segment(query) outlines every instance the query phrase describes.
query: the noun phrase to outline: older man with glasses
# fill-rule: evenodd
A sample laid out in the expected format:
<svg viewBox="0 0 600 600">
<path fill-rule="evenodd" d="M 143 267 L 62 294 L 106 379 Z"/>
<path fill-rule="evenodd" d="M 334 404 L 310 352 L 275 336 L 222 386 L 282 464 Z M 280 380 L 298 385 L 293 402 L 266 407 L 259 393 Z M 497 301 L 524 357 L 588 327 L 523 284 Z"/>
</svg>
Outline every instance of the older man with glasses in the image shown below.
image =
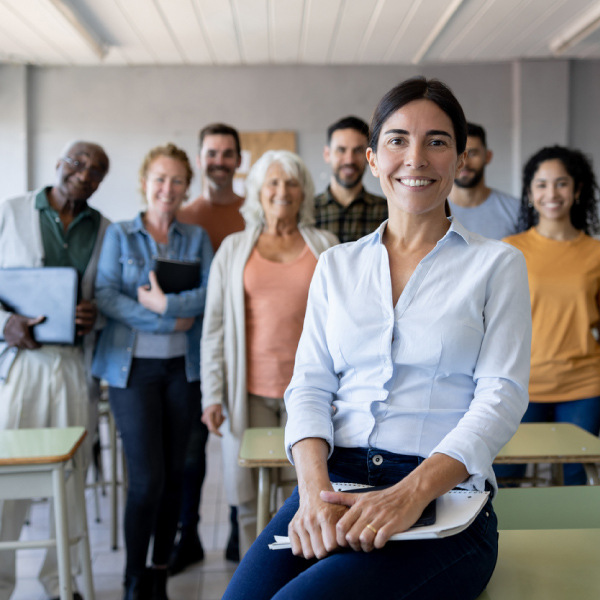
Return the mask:
<svg viewBox="0 0 600 600">
<path fill-rule="evenodd" d="M 90 430 L 94 428 L 98 387 L 87 370 L 93 348 L 97 311 L 93 300 L 96 269 L 103 237 L 109 221 L 87 203 L 108 172 L 109 160 L 104 150 L 97 144 L 79 141 L 67 145 L 57 162 L 55 184 L 0 203 L 0 268 L 33 267 L 73 267 L 78 273 L 77 303 L 75 312 L 76 340 L 74 345 L 39 344 L 34 337 L 31 329 L 43 320 L 44 315 L 18 315 L 0 303 L 0 376 L 0 430 L 46 427 L 84 426 Z M 0 501 L 0 541 L 18 539 L 28 509 L 28 501 Z M 15 551 L 2 551 L 0 555 L 0 600 L 8 600 L 15 587 Z M 39 577 L 49 597 L 59 597 L 56 549 L 49 549 Z M 74 598 L 82 598 L 76 592 Z"/>
</svg>

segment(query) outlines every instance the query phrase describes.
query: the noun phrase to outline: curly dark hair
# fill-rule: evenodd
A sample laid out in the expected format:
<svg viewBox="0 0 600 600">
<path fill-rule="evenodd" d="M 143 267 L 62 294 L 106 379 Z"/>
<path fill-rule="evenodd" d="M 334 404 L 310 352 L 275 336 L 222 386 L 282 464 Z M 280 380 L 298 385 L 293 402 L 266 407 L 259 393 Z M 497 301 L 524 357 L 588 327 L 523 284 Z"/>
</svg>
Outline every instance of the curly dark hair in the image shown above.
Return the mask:
<svg viewBox="0 0 600 600">
<path fill-rule="evenodd" d="M 598 194 L 599 190 L 593 170 L 591 160 L 580 151 L 557 145 L 542 148 L 531 157 L 525 165 L 523 171 L 520 221 L 519 225 L 521 231 L 526 230 L 537 224 L 539 216 L 529 201 L 529 195 L 532 181 L 541 163 L 550 160 L 560 160 L 568 173 L 574 179 L 574 189 L 580 191 L 578 201 L 573 203 L 570 213 L 571 222 L 574 227 L 589 235 L 597 234 L 600 230 L 600 225 L 597 212 Z"/>
</svg>

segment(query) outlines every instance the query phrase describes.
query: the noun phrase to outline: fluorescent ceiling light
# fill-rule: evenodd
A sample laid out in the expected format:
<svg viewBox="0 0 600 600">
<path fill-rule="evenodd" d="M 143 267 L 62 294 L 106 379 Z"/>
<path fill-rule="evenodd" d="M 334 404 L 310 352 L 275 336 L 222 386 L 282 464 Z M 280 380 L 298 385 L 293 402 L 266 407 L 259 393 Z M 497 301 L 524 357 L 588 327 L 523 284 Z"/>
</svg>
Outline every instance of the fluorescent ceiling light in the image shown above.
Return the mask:
<svg viewBox="0 0 600 600">
<path fill-rule="evenodd" d="M 559 56 L 565 53 L 570 49 L 585 39 L 600 27 L 600 3 L 596 3 L 593 7 L 567 27 L 558 35 L 550 41 L 549 45 L 554 55 Z"/>
<path fill-rule="evenodd" d="M 418 64 L 433 45 L 436 40 L 451 19 L 460 7 L 464 0 L 454 0 L 449 5 L 431 32 L 412 59 L 412 64 Z"/>
<path fill-rule="evenodd" d="M 100 41 L 95 33 L 88 28 L 82 21 L 80 17 L 76 14 L 71 6 L 64 0 L 50 0 L 51 4 L 59 11 L 97 57 L 102 61 L 108 50 L 107 46 Z"/>
</svg>

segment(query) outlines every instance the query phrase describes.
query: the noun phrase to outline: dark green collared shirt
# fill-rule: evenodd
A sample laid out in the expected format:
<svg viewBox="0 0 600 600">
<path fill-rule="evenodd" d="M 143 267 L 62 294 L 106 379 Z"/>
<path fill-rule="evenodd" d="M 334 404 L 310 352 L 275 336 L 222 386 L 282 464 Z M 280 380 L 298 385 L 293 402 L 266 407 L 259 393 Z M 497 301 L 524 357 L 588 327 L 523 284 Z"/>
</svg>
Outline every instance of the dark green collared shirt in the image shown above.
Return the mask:
<svg viewBox="0 0 600 600">
<path fill-rule="evenodd" d="M 65 266 L 74 267 L 78 272 L 80 282 L 82 278 L 92 254 L 97 237 L 101 216 L 99 212 L 90 207 L 85 208 L 73 221 L 65 231 L 57 211 L 50 206 L 47 195 L 49 188 L 45 188 L 38 193 L 35 200 L 35 208 L 40 211 L 40 225 L 45 259 L 44 266 L 51 267 L 61 267 Z"/>
<path fill-rule="evenodd" d="M 388 216 L 387 202 L 385 198 L 371 194 L 363 188 L 356 198 L 346 207 L 342 206 L 335 200 L 329 188 L 315 197 L 315 227 L 330 231 L 338 237 L 341 243 L 356 240 L 374 231 Z"/>
</svg>

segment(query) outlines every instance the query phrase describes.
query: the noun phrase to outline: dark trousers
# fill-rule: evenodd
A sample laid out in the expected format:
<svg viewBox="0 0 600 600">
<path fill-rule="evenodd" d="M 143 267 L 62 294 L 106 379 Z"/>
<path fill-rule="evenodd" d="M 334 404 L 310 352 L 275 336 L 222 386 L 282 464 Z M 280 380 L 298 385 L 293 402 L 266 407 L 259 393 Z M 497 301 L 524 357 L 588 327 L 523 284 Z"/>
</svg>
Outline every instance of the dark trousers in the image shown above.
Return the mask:
<svg viewBox="0 0 600 600">
<path fill-rule="evenodd" d="M 496 563 L 498 542 L 497 521 L 490 500 L 468 529 L 456 535 L 440 539 L 399 541 L 388 542 L 384 548 L 367 553 L 346 549 L 333 553 L 322 560 L 308 560 L 293 555 L 290 550 L 268 550 L 274 535 L 287 536 L 287 526 L 300 505 L 297 487 L 292 495 L 254 543 L 235 572 L 222 600 L 296 600 L 300 599 L 329 600 L 333 598 L 364 599 L 370 598 L 414 600 L 467 600 L 477 598 L 487 585 Z M 412 471 L 422 459 L 397 455 L 375 449 L 336 449 L 328 463 L 331 480 L 379 485 L 395 483 Z M 376 454 L 383 456 L 383 463 L 376 465 L 371 461 Z"/>
<path fill-rule="evenodd" d="M 199 508 L 202 488 L 206 471 L 206 447 L 209 431 L 201 420 L 202 410 L 200 406 L 193 420 L 186 454 L 181 509 L 179 519 L 182 532 L 192 530 L 196 531 L 199 520 Z"/>
<path fill-rule="evenodd" d="M 192 419 L 199 408 L 199 383 L 186 381 L 184 357 L 169 359 L 133 359 L 127 389 L 109 387 L 109 401 L 120 433 L 125 454 L 128 473 L 128 491 L 124 522 L 125 543 L 127 554 L 126 576 L 140 576 L 145 568 L 150 540 L 153 536 L 152 562 L 157 565 L 166 565 L 172 549 L 178 522 L 185 457 Z"/>
</svg>

